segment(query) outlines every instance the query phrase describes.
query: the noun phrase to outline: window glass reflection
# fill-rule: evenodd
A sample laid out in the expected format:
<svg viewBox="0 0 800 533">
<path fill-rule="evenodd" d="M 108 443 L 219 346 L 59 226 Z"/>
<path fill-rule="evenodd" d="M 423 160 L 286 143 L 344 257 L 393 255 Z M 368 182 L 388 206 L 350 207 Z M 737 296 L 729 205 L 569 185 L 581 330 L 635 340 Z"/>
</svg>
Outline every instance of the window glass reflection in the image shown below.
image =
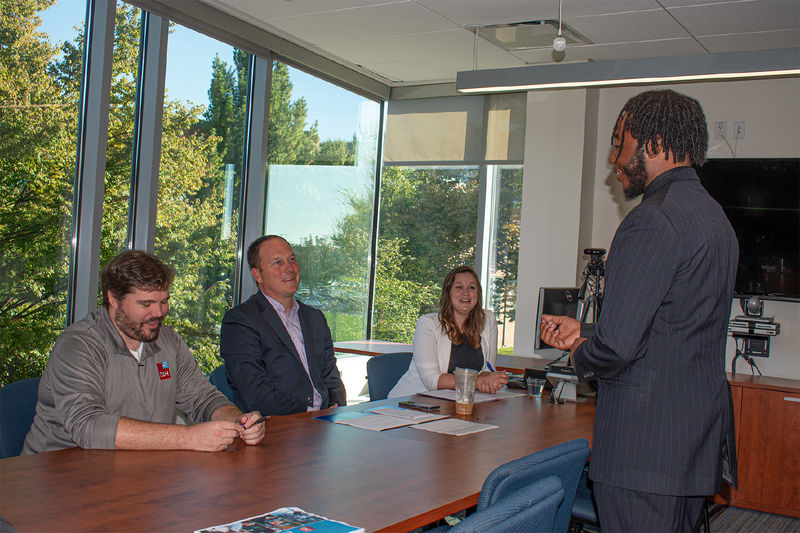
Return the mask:
<svg viewBox="0 0 800 533">
<path fill-rule="evenodd" d="M 155 254 L 175 269 L 175 280 L 171 288 L 170 311 L 167 320 L 184 338 L 204 371 L 209 372 L 219 365 L 219 329 L 225 310 L 232 306 L 232 273 L 235 262 L 238 227 L 238 205 L 248 58 L 246 53 L 180 26 L 175 26 L 169 38 L 159 181 Z"/>
<path fill-rule="evenodd" d="M 307 304 L 319 308 L 325 313 L 334 341 L 364 339 L 366 331 L 369 251 L 380 105 L 276 61 L 272 76 L 272 94 L 270 103 L 267 176 L 268 186 L 265 233 L 282 235 L 290 242 L 298 258 L 301 283 L 296 297 Z"/>
</svg>

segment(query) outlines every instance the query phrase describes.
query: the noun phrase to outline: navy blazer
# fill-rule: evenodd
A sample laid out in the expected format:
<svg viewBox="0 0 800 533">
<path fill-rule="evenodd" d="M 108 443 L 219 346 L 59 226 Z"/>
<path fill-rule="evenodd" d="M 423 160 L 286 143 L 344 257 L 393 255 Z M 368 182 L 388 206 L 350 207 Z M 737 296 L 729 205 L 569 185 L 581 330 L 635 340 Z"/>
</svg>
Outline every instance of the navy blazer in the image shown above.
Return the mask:
<svg viewBox="0 0 800 533">
<path fill-rule="evenodd" d="M 286 328 L 275 310 L 260 291 L 246 301 L 226 312 L 221 329 L 221 355 L 225 363 L 227 376 L 235 395 L 236 403 L 246 411 L 258 410 L 264 415 L 281 415 L 304 412 L 313 404 L 312 382 L 321 396 L 321 408 L 325 409 L 334 404 L 346 405 L 346 392 L 336 365 L 330 329 L 322 312 L 299 301 L 299 315 L 309 370 L 307 374 Z"/>
<path fill-rule="evenodd" d="M 572 357 L 578 375 L 583 379 L 597 378 L 598 388 L 590 477 L 602 483 L 634 490 L 676 496 L 705 495 L 717 493 L 722 476 L 732 484 L 737 480 L 732 400 L 724 368 L 726 340 L 738 257 L 736 236 L 720 206 L 705 192 L 692 167 L 680 167 L 661 174 L 648 187 L 640 204 L 622 221 L 613 239 L 607 260 L 603 307 L 592 336 L 580 345 Z"/>
</svg>

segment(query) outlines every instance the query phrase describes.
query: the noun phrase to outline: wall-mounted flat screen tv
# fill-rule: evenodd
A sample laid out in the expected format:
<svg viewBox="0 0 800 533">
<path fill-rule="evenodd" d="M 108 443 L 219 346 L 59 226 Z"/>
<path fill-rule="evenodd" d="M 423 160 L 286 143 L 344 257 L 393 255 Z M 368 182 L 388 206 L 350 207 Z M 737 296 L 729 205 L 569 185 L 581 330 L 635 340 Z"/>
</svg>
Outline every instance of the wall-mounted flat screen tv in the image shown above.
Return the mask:
<svg viewBox="0 0 800 533">
<path fill-rule="evenodd" d="M 740 297 L 758 296 L 765 299 L 800 301 L 800 158 L 758 159 L 710 159 L 697 172 L 705 188 L 722 206 L 738 237 L 740 254 L 734 295 Z"/>
</svg>

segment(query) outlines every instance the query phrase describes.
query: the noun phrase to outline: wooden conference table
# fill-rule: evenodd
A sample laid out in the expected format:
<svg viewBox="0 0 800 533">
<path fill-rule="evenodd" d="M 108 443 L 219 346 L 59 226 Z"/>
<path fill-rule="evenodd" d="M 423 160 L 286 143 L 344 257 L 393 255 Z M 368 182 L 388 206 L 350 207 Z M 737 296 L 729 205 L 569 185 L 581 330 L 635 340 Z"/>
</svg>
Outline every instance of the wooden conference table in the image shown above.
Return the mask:
<svg viewBox="0 0 800 533">
<path fill-rule="evenodd" d="M 340 341 L 334 343 L 334 351 L 338 353 L 343 353 L 372 356 L 375 356 L 387 353 L 406 352 L 412 352 L 412 344 L 400 343 L 391 341 L 371 340 L 356 340 L 354 341 Z"/>
<path fill-rule="evenodd" d="M 500 426 L 496 429 L 458 437 L 405 428 L 376 432 L 313 419 L 315 412 L 272 418 L 267 422 L 267 437 L 259 446 L 249 447 L 238 441 L 223 452 L 82 450 L 77 448 L 0 460 L 0 514 L 20 531 L 188 531 L 238 520 L 290 505 L 373 531 L 408 531 L 475 504 L 486 475 L 501 464 L 555 444 L 580 437 L 591 439 L 594 414 L 594 400 L 578 404 L 548 404 L 547 391 L 541 400 L 520 397 L 476 405 L 471 420 Z M 441 404 L 443 414 L 454 414 L 454 403 L 425 397 L 423 401 Z M 377 405 L 395 405 L 395 399 L 327 411 L 358 410 Z"/>
</svg>

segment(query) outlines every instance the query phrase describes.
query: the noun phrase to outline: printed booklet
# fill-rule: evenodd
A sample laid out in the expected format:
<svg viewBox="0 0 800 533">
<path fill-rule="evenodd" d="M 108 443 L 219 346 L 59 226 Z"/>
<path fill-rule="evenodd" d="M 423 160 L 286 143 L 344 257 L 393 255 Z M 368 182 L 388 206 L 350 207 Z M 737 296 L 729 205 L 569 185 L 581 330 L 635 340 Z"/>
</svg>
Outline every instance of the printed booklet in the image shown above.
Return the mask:
<svg viewBox="0 0 800 533">
<path fill-rule="evenodd" d="M 278 509 L 272 512 L 244 519 L 240 521 L 206 528 L 194 532 L 196 533 L 279 533 L 311 532 L 318 533 L 362 533 L 366 530 L 309 513 L 299 508 L 291 507 Z"/>
</svg>

